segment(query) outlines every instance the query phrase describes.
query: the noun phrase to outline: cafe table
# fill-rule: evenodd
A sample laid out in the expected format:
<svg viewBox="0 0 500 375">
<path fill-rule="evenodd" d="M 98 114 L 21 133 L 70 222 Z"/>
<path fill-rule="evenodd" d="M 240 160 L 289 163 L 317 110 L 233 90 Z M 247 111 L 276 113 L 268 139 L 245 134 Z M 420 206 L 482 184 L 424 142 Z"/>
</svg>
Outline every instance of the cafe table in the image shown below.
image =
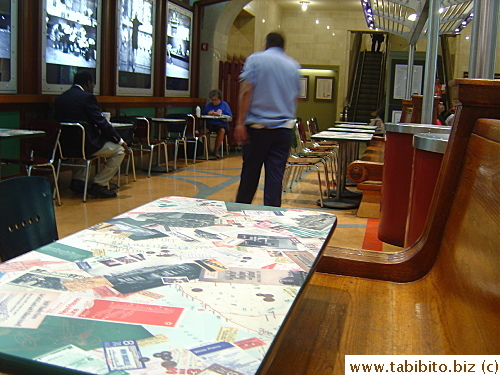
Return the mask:
<svg viewBox="0 0 500 375">
<path fill-rule="evenodd" d="M 15 139 L 35 137 L 39 137 L 45 135 L 45 132 L 40 130 L 16 129 L 0 128 L 0 159 L 2 156 L 2 145 L 3 141 Z M 1 178 L 1 162 L 0 164 L 0 180 Z"/>
<path fill-rule="evenodd" d="M 292 208 L 280 208 L 174 196 L 161 198 L 6 262 L 0 264 L 0 372 L 36 374 L 63 374 L 78 373 L 101 374 L 234 374 L 253 375 L 274 359 L 267 353 L 274 342 L 279 342 L 280 329 L 296 304 L 336 226 L 336 216 L 329 213 Z"/>
<path fill-rule="evenodd" d="M 323 205 L 326 207 L 340 209 L 351 209 L 359 206 L 359 201 L 348 198 L 355 197 L 358 192 L 347 189 L 346 186 L 347 179 L 346 174 L 348 165 L 352 158 L 351 156 L 355 151 L 359 142 L 366 142 L 372 140 L 373 134 L 369 133 L 351 133 L 328 131 L 322 131 L 311 136 L 312 139 L 317 140 L 325 140 L 337 142 L 339 147 L 338 158 L 338 164 L 336 181 L 337 187 L 330 194 L 335 196 L 333 198 L 323 199 Z"/>
</svg>

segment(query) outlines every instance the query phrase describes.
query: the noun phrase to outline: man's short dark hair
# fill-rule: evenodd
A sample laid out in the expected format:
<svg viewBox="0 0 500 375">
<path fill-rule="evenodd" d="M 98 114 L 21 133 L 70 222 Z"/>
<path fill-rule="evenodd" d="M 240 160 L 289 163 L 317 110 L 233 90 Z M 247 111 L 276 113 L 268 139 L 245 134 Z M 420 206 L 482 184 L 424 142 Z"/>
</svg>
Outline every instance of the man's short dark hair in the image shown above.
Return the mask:
<svg viewBox="0 0 500 375">
<path fill-rule="evenodd" d="M 266 48 L 275 47 L 277 47 L 284 48 L 285 42 L 284 36 L 279 33 L 273 32 L 269 33 L 266 37 Z"/>
<path fill-rule="evenodd" d="M 94 82 L 94 80 L 91 72 L 87 70 L 80 70 L 74 75 L 73 84 L 77 84 L 81 86 L 82 86 L 86 85 L 89 81 Z"/>
</svg>

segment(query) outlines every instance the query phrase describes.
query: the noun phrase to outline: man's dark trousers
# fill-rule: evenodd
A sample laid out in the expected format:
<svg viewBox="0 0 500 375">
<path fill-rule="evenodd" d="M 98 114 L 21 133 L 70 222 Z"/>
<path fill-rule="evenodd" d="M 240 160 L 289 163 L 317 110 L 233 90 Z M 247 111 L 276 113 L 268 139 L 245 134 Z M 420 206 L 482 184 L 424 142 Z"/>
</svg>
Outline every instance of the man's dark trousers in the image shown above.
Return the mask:
<svg viewBox="0 0 500 375">
<path fill-rule="evenodd" d="M 237 203 L 252 203 L 258 185 L 263 164 L 265 168 L 264 205 L 281 207 L 282 183 L 283 177 L 287 159 L 289 155 L 293 134 L 292 129 L 285 128 L 269 129 L 265 128 L 261 129 L 257 129 L 247 126 L 247 130 L 249 138 L 249 142 L 243 145 L 243 165 L 240 179 L 240 183 L 236 199 Z"/>
</svg>

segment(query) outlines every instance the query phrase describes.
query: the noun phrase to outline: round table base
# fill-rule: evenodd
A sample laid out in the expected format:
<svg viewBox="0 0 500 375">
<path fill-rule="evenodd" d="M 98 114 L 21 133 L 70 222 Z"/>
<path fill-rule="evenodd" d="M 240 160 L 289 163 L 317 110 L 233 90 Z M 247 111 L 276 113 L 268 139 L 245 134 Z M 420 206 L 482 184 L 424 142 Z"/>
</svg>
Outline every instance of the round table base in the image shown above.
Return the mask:
<svg viewBox="0 0 500 375">
<path fill-rule="evenodd" d="M 151 167 L 151 173 L 167 173 L 172 171 L 174 170 L 170 168 L 168 169 L 165 167 L 161 165 L 156 165 Z M 147 172 L 147 169 L 146 170 Z"/>
<path fill-rule="evenodd" d="M 341 193 L 342 198 L 346 197 L 347 198 L 352 198 L 356 199 L 357 198 L 361 198 L 363 193 L 360 191 L 351 190 L 344 188 L 342 191 L 342 195 Z M 336 197 L 337 193 L 337 190 L 335 189 L 331 189 L 329 192 L 329 197 Z"/>
<path fill-rule="evenodd" d="M 329 198 L 327 199 L 323 199 L 323 208 L 344 209 L 353 209 L 359 207 L 360 203 L 360 202 L 356 200 L 352 200 L 341 198 L 342 199 L 338 200 L 335 198 Z M 316 204 L 320 205 L 320 200 L 318 200 Z"/>
</svg>

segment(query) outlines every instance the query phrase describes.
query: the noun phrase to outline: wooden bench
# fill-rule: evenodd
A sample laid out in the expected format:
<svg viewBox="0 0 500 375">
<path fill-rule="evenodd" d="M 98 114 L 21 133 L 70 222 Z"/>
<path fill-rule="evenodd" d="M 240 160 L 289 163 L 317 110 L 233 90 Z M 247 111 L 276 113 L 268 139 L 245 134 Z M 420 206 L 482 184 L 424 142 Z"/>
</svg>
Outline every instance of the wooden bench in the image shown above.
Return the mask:
<svg viewBox="0 0 500 375">
<path fill-rule="evenodd" d="M 357 212 L 357 217 L 379 218 L 379 211 L 381 193 L 383 165 L 384 160 L 385 140 L 383 137 L 374 137 L 369 143 L 361 158 L 350 163 L 347 170 L 347 178 L 357 184 L 357 190 L 364 192 Z"/>
<path fill-rule="evenodd" d="M 413 246 L 396 253 L 387 253 L 364 250 L 329 247 L 326 254 L 321 258 L 311 282 L 304 290 L 292 314 L 283 327 L 279 337 L 279 344 L 272 349 L 273 360 L 263 369 L 262 374 L 344 374 L 345 355 L 371 355 L 500 354 L 500 331 L 499 327 L 500 293 L 499 253 L 500 196 L 498 191 L 500 162 L 500 81 L 486 80 L 458 79 L 450 87 L 457 106 L 457 122 L 453 128 L 423 236 Z M 478 119 L 482 117 L 497 119 Z"/>
</svg>

